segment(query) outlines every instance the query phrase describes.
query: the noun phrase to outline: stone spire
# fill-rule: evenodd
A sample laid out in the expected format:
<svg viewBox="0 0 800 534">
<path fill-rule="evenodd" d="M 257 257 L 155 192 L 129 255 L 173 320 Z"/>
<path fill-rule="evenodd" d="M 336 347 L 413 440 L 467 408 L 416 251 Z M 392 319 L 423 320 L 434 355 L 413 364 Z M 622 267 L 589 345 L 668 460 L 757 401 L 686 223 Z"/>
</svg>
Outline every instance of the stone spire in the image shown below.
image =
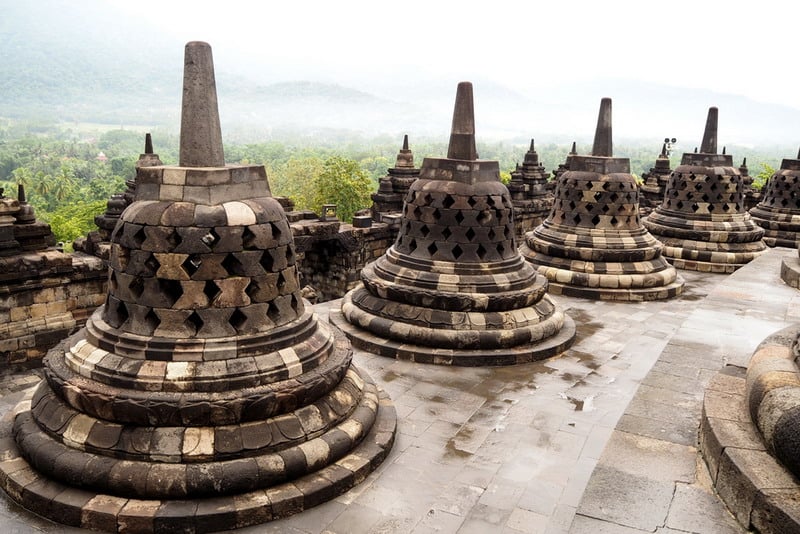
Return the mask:
<svg viewBox="0 0 800 534">
<path fill-rule="evenodd" d="M 717 152 L 718 115 L 718 107 L 710 107 L 708 113 L 703 138 L 701 145 L 700 152 L 706 154 L 716 154 Z"/>
<path fill-rule="evenodd" d="M 471 160 L 478 160 L 478 155 L 475 140 L 475 129 L 473 95 L 473 88 L 471 82 L 462 82 L 458 84 L 447 156 L 448 159 Z"/>
<path fill-rule="evenodd" d="M 185 46 L 184 72 L 179 165 L 183 167 L 221 167 L 225 165 L 211 47 L 206 42 L 192 41 Z"/>
<path fill-rule="evenodd" d="M 398 153 L 394 167 L 387 170 L 388 174 L 380 179 L 378 191 L 371 195 L 373 202 L 371 209 L 372 220 L 376 222 L 396 223 L 399 219 L 403 204 L 403 200 L 410 187 L 419 175 L 419 169 L 414 167 L 414 156 L 409 147 L 408 135 L 405 134 L 402 147 Z"/>
<path fill-rule="evenodd" d="M 611 157 L 613 154 L 612 129 L 612 103 L 611 99 L 606 97 L 601 100 L 592 152 L 593 156 Z"/>
</svg>

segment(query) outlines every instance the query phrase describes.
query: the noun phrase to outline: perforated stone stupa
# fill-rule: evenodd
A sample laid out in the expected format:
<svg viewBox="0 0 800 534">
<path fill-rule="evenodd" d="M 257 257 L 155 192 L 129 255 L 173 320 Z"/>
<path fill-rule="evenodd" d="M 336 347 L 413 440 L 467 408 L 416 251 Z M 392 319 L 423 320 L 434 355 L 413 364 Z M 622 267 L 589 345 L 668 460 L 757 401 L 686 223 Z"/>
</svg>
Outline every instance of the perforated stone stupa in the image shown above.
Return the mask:
<svg viewBox="0 0 800 534">
<path fill-rule="evenodd" d="M 539 156 L 535 149 L 535 144 L 532 138 L 530 147 L 524 156 L 522 165 L 518 165 L 517 169 L 511 172 L 511 179 L 508 186 L 515 212 L 515 227 L 518 239 L 522 237 L 525 233 L 541 223 L 550 211 L 553 203 L 553 183 L 548 180 L 549 175 L 539 161 Z"/>
<path fill-rule="evenodd" d="M 765 251 L 766 247 L 762 239 L 763 231 L 751 218 L 745 209 L 742 179 L 729 154 L 717 154 L 718 109 L 712 106 L 709 110 L 700 152 L 684 153 L 680 164 L 671 174 L 662 204 L 643 220 L 645 227 L 665 245 L 664 254 L 674 266 L 682 269 L 726 273 L 733 272 Z"/>
<path fill-rule="evenodd" d="M 765 229 L 764 242 L 769 246 L 779 246 L 793 248 L 797 248 L 800 243 L 800 151 L 796 159 L 783 159 L 780 168 L 769 179 L 763 189 L 763 195 L 761 201 L 749 212 L 754 222 Z"/>
<path fill-rule="evenodd" d="M 36 513 L 65 524 L 100 530 L 132 532 L 187 532 L 232 529 L 296 513 L 347 491 L 382 461 L 393 442 L 396 416 L 387 398 L 365 374 L 351 365 L 352 350 L 346 338 L 319 320 L 300 296 L 293 240 L 283 208 L 270 194 L 264 167 L 224 165 L 211 51 L 207 43 L 191 42 L 186 48 L 179 166 L 139 167 L 135 201 L 123 212 L 113 234 L 108 298 L 80 331 L 47 354 L 44 381 L 3 425 L 0 483 L 10 497 Z"/>
<path fill-rule="evenodd" d="M 472 84 L 463 81 L 458 87 L 447 158 L 425 158 L 418 178 L 410 188 L 405 200 L 398 238 L 385 254 L 362 270 L 362 285 L 344 296 L 340 311 L 331 311 L 331 321 L 345 332 L 355 345 L 380 355 L 428 363 L 472 366 L 513 364 L 541 359 L 560 353 L 572 343 L 575 333 L 574 323 L 547 295 L 547 282 L 517 253 L 512 204 L 507 188 L 499 181 L 499 164 L 495 161 L 479 160 L 475 144 Z"/>
<path fill-rule="evenodd" d="M 639 215 L 638 187 L 630 171 L 630 161 L 626 158 L 612 157 L 611 99 L 603 98 L 601 104 L 591 156 L 572 155 L 568 171 L 563 173 L 556 184 L 555 201 L 550 214 L 543 224 L 527 234 L 519 251 L 549 280 L 551 293 L 597 299 L 631 301 L 665 299 L 679 295 L 684 282 L 661 255 L 661 244 L 643 228 Z"/>
</svg>

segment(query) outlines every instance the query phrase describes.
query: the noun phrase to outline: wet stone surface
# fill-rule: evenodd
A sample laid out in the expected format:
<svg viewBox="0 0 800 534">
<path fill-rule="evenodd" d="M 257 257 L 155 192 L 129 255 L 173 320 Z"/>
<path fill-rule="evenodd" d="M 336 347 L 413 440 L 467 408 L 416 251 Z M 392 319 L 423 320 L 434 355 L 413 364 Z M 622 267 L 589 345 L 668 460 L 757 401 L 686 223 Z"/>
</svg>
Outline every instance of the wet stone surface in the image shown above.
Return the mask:
<svg viewBox="0 0 800 534">
<path fill-rule="evenodd" d="M 236 532 L 345 533 L 361 532 L 466 533 L 477 532 L 590 533 L 694 532 L 699 533 L 744 532 L 714 494 L 695 448 L 704 386 L 724 364 L 745 365 L 757 344 L 769 334 L 800 319 L 800 292 L 779 282 L 780 260 L 797 252 L 778 247 L 731 275 L 685 272 L 686 292 L 674 300 L 642 303 L 616 303 L 561 297 L 557 300 L 578 325 L 577 342 L 563 356 L 536 363 L 494 368 L 457 368 L 400 361 L 355 351 L 354 362 L 391 396 L 398 413 L 398 431 L 394 448 L 381 466 L 351 491 L 298 515 Z M 80 532 L 41 519 L 3 498 L 0 502 L 0 525 L 3 532 Z M 27 381 L 35 381 L 36 371 L 6 372 L 0 380 L 0 411 L 6 412 L 22 397 Z M 323 319 L 337 301 L 314 307 Z M 637 507 L 643 499 L 650 503 L 632 515 L 623 512 Z"/>
</svg>

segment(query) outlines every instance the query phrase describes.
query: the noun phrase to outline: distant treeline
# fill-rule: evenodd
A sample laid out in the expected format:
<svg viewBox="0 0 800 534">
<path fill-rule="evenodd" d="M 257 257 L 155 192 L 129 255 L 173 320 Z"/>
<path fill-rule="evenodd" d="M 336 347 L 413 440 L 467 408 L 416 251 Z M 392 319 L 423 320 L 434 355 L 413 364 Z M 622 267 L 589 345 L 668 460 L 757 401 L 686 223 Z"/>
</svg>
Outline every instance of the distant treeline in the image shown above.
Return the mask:
<svg viewBox="0 0 800 534">
<path fill-rule="evenodd" d="M 57 125 L 46 121 L 30 122 L 0 120 L 0 187 L 5 187 L 5 196 L 16 196 L 17 184 L 24 183 L 29 203 L 33 204 L 39 218 L 50 222 L 58 240 L 68 243 L 94 229 L 93 217 L 104 211 L 109 195 L 125 190 L 124 181 L 134 176 L 134 164 L 144 147 L 144 133 L 127 129 L 79 125 Z M 318 210 L 322 203 L 338 203 L 340 217 L 348 220 L 357 209 L 369 207 L 369 194 L 377 189 L 378 181 L 394 163 L 403 140 L 386 135 L 366 137 L 351 132 L 325 131 L 312 136 L 287 133 L 277 134 L 259 143 L 225 145 L 226 161 L 231 164 L 258 164 L 266 167 L 273 194 L 292 198 L 299 209 Z M 498 160 L 505 177 L 523 158 L 530 145 L 530 139 L 516 139 L 502 142 L 477 143 L 481 159 Z M 781 153 L 777 147 L 757 149 L 731 146 L 726 148 L 738 167 L 746 156 L 751 176 L 778 166 L 782 158 L 795 156 Z M 615 155 L 630 158 L 632 174 L 639 176 L 653 166 L 661 148 L 660 142 L 641 142 L 614 146 Z M 178 164 L 178 135 L 155 129 L 152 133 L 155 151 L 165 164 Z M 544 141 L 535 144 L 541 162 L 549 172 L 565 161 L 572 144 L 557 144 Z M 447 139 L 415 139 L 411 134 L 409 143 L 419 167 L 425 156 L 442 157 L 447 152 Z M 671 159 L 673 167 L 679 163 L 681 153 L 673 153 Z M 592 147 L 578 144 L 577 152 L 586 154 Z"/>
</svg>

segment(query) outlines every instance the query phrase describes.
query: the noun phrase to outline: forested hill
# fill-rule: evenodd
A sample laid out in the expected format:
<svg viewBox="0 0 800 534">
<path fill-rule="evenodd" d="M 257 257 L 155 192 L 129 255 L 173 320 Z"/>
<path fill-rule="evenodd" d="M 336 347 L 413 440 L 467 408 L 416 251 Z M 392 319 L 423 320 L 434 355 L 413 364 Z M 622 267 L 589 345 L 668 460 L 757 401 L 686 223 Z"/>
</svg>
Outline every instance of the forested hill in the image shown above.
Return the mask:
<svg viewBox="0 0 800 534">
<path fill-rule="evenodd" d="M 144 23 L 134 21 L 105 0 L 0 0 L 0 108 L 0 118 L 95 123 L 178 130 L 184 44 Z M 534 90 L 517 87 L 513 71 L 505 81 L 474 79 L 476 118 L 479 134 L 487 139 L 536 139 L 555 142 L 590 140 L 600 97 L 613 97 L 615 138 L 623 142 L 644 139 L 649 143 L 667 136 L 680 138 L 682 149 L 691 150 L 700 140 L 708 106 L 720 107 L 720 143 L 795 146 L 800 142 L 800 109 L 760 103 L 735 95 L 622 80 L 588 80 L 580 84 L 560 85 L 558 72 L 541 74 L 546 83 Z M 282 78 L 274 65 L 232 63 L 230 54 L 221 61 L 215 52 L 232 44 L 214 42 L 221 119 L 226 142 L 256 142 L 280 136 L 281 132 L 331 138 L 338 133 L 380 134 L 447 137 L 456 81 L 445 77 L 420 79 L 405 73 L 366 80 L 355 72 L 342 72 L 335 84 L 308 71 L 293 79 Z M 520 69 L 535 66 L 535 58 L 530 58 Z M 692 75 L 675 71 L 676 81 Z M 731 84 L 745 72 L 731 73 Z M 631 69 L 652 67 L 632 65 Z"/>
</svg>

